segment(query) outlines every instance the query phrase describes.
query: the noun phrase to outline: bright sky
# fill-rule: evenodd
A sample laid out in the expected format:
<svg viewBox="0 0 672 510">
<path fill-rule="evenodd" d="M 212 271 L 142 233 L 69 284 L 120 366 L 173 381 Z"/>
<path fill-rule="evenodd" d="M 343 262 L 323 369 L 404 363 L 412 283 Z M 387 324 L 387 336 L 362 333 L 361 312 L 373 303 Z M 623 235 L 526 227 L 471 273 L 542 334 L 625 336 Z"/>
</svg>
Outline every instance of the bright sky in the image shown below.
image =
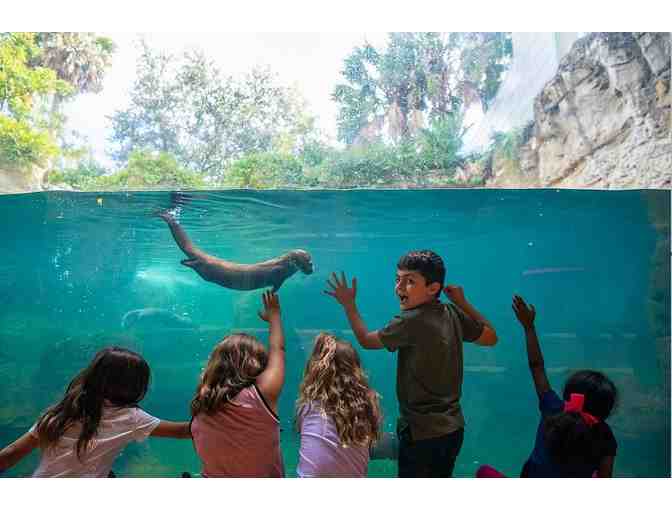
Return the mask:
<svg viewBox="0 0 672 510">
<path fill-rule="evenodd" d="M 111 134 L 109 121 L 107 117 L 128 104 L 128 93 L 134 81 L 136 58 L 139 52 L 137 41 L 142 34 L 151 47 L 178 53 L 187 48 L 200 48 L 217 63 L 223 73 L 235 75 L 244 73 L 257 65 L 268 65 L 278 76 L 281 83 L 288 85 L 297 84 L 308 103 L 308 107 L 318 118 L 318 126 L 333 137 L 336 133 L 336 106 L 330 98 L 334 85 L 339 82 L 343 61 L 356 45 L 360 45 L 366 40 L 377 47 L 383 46 L 387 38 L 386 33 L 380 32 L 360 33 L 121 33 L 106 33 L 117 45 L 112 64 L 105 78 L 103 91 L 98 94 L 82 94 L 69 105 L 66 111 L 69 127 L 87 136 L 97 158 L 107 164 L 112 164 L 106 155 L 107 139 Z"/>
</svg>

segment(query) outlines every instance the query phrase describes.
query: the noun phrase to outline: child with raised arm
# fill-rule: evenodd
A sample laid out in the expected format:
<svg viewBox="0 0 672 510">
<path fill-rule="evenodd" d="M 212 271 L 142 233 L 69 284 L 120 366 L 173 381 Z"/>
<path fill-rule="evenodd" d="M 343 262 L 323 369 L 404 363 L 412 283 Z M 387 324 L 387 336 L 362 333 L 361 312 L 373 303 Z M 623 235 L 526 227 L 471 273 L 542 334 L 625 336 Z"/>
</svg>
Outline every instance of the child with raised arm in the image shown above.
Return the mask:
<svg viewBox="0 0 672 510">
<path fill-rule="evenodd" d="M 143 442 L 148 436 L 190 439 L 189 423 L 159 420 L 140 409 L 139 404 L 146 394 L 150 377 L 150 369 L 146 361 L 137 353 L 118 347 L 109 347 L 98 352 L 90 364 L 80 372 L 70 383 L 63 398 L 55 405 L 47 409 L 34 426 L 19 439 L 0 451 L 0 471 L 10 468 L 38 447 L 43 451 L 33 477 L 108 477 L 113 463 L 126 445 L 132 441 Z"/>
<path fill-rule="evenodd" d="M 383 329 L 369 331 L 360 315 L 355 302 L 357 289 L 356 277 L 349 288 L 343 272 L 340 278 L 334 273 L 328 283 L 332 290 L 324 290 L 342 305 L 358 342 L 365 349 L 385 349 L 398 352 L 396 388 L 400 412 L 397 430 L 399 440 L 398 459 L 398 472 L 400 477 L 451 477 L 462 444 L 465 424 L 460 404 L 463 369 L 462 342 L 472 342 L 484 346 L 493 346 L 498 340 L 494 328 L 466 299 L 461 286 L 449 285 L 443 291 L 453 303 L 443 304 L 439 299 L 445 276 L 445 268 L 441 257 L 429 250 L 411 252 L 401 257 L 397 265 L 395 292 L 400 302 L 400 312 Z"/>
<path fill-rule="evenodd" d="M 297 473 L 299 477 L 363 477 L 367 474 L 371 448 L 378 437 L 382 418 L 378 393 L 370 387 L 356 351 L 351 344 L 326 333 L 319 333 L 316 338 L 312 353 L 307 362 L 296 405 L 296 426 L 301 438 Z"/>
<path fill-rule="evenodd" d="M 268 291 L 263 294 L 264 311 L 259 313 L 261 319 L 269 323 L 269 351 L 255 337 L 242 333 L 228 335 L 213 349 L 191 404 L 193 418 L 191 428 L 195 449 L 202 462 L 202 475 L 208 477 L 284 477 L 284 467 L 280 449 L 280 430 L 277 412 L 279 397 L 284 383 L 285 365 L 285 351 L 279 299 L 277 295 Z"/>
<path fill-rule="evenodd" d="M 538 398 L 541 415 L 533 451 L 522 469 L 521 477 L 611 477 L 617 448 L 617 443 L 609 425 L 605 422 L 617 402 L 617 390 L 612 381 L 599 371 L 583 370 L 573 373 L 565 382 L 562 399 L 551 388 L 545 370 L 544 361 L 534 325 L 536 311 L 533 305 L 528 306 L 520 296 L 514 295 L 512 307 L 525 333 L 529 366 Z"/>
</svg>

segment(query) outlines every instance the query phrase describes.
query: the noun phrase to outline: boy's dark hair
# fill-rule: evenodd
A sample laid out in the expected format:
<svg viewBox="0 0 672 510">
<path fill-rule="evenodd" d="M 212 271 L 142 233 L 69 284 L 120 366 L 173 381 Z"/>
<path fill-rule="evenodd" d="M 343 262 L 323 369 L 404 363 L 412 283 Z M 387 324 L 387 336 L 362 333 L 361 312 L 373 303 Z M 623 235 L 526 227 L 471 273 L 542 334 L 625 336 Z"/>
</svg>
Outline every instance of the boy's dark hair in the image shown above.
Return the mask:
<svg viewBox="0 0 672 510">
<path fill-rule="evenodd" d="M 419 250 L 412 251 L 402 256 L 398 261 L 397 268 L 401 270 L 416 271 L 420 273 L 425 279 L 428 285 L 435 282 L 439 283 L 442 289 L 444 284 L 445 274 L 445 267 L 443 261 L 439 255 L 430 250 Z M 438 291 L 437 298 L 441 291 Z"/>
<path fill-rule="evenodd" d="M 566 476 L 576 476 L 577 470 L 584 466 L 595 463 L 599 461 L 599 445 L 596 439 L 596 430 L 597 425 L 589 426 L 579 412 L 563 412 L 545 419 L 544 426 L 544 433 L 550 458 Z M 608 377 L 600 372 L 592 370 L 582 370 L 572 374 L 565 384 L 563 392 L 563 399 L 568 402 L 572 393 L 579 393 L 585 396 L 583 411 L 592 415 L 601 421 L 605 420 L 611 413 L 617 402 L 618 394 L 616 387 Z"/>
</svg>

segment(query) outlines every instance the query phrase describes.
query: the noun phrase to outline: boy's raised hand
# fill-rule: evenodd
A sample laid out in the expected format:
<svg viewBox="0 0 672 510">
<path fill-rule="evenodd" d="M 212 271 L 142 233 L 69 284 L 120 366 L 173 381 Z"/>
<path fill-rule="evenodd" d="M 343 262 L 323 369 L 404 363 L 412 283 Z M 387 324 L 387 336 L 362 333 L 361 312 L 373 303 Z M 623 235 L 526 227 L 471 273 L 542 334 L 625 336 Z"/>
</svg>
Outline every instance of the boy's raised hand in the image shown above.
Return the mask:
<svg viewBox="0 0 672 510">
<path fill-rule="evenodd" d="M 513 297 L 512 307 L 518 320 L 526 330 L 533 327 L 536 315 L 536 311 L 534 305 L 527 305 L 523 298 L 515 294 Z"/>
<path fill-rule="evenodd" d="M 443 290 L 446 297 L 452 302 L 458 305 L 462 305 L 466 300 L 464 293 L 463 287 L 456 285 L 447 285 Z"/>
<path fill-rule="evenodd" d="M 324 293 L 333 297 L 343 306 L 353 305 L 355 302 L 357 286 L 357 280 L 353 276 L 352 283 L 352 287 L 348 287 L 347 281 L 344 272 L 341 272 L 341 276 L 340 280 L 336 273 L 332 273 L 330 279 L 326 281 L 333 291 L 324 290 Z"/>
<path fill-rule="evenodd" d="M 270 323 L 272 319 L 280 317 L 280 305 L 279 298 L 277 294 L 270 291 L 265 291 L 263 294 L 263 300 L 264 310 L 258 312 L 259 317 L 263 320 Z"/>
</svg>

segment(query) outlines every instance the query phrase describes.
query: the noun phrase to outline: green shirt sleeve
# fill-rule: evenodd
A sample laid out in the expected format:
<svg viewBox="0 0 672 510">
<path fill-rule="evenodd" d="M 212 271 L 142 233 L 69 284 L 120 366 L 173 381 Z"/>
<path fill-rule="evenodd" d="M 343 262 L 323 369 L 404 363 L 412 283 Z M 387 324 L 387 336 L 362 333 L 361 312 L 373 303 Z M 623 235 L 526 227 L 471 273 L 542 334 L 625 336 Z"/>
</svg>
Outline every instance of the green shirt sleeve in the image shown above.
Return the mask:
<svg viewBox="0 0 672 510">
<path fill-rule="evenodd" d="M 395 351 L 399 348 L 413 344 L 412 336 L 410 334 L 409 320 L 407 317 L 399 316 L 395 316 L 386 326 L 379 331 L 380 338 L 381 342 L 388 351 Z"/>
<path fill-rule="evenodd" d="M 470 317 L 459 307 L 451 303 L 446 305 L 452 310 L 461 326 L 462 332 L 462 340 L 465 342 L 474 342 L 480 337 L 483 331 L 484 325 L 476 321 Z"/>
</svg>

